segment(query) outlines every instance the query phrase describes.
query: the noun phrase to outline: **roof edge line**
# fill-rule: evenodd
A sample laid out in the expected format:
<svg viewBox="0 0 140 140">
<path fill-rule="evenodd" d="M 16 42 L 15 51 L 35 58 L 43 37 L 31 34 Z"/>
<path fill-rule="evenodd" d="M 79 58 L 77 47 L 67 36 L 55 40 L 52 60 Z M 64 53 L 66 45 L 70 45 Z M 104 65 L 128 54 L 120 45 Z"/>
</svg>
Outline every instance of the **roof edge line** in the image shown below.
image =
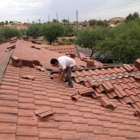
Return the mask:
<svg viewBox="0 0 140 140">
<path fill-rule="evenodd" d="M 9 62 L 10 58 L 11 57 L 14 50 L 13 48 L 12 50 L 9 51 L 11 52 L 9 52 L 7 57 L 2 66 L 0 70 L 0 84 L 1 84 L 3 77 L 3 75 L 6 69 Z"/>
<path fill-rule="evenodd" d="M 75 71 L 88 70 L 100 69 L 104 68 L 108 68 L 121 67 L 124 65 L 122 64 L 120 65 L 106 66 L 99 67 L 89 68 L 85 68 L 73 69 L 72 71 L 74 72 Z M 53 70 L 55 71 L 50 71 L 51 74 L 60 72 L 60 70 Z M 135 64 L 128 64 L 133 66 Z"/>
</svg>

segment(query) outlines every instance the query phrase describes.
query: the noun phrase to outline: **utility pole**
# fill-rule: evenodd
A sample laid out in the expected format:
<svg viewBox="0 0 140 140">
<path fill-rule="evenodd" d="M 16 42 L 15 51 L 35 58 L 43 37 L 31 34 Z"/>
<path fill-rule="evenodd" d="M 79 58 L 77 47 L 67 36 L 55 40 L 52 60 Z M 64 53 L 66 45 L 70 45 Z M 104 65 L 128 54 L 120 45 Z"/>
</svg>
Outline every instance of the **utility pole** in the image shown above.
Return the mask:
<svg viewBox="0 0 140 140">
<path fill-rule="evenodd" d="M 50 22 L 49 15 L 48 16 L 48 22 Z"/>
<path fill-rule="evenodd" d="M 58 13 L 56 13 L 56 19 L 58 22 Z"/>
<path fill-rule="evenodd" d="M 68 18 L 68 26 L 69 24 L 69 16 Z"/>
<path fill-rule="evenodd" d="M 77 28 L 77 33 L 78 31 L 78 10 L 76 10 L 76 16 Z"/>
</svg>

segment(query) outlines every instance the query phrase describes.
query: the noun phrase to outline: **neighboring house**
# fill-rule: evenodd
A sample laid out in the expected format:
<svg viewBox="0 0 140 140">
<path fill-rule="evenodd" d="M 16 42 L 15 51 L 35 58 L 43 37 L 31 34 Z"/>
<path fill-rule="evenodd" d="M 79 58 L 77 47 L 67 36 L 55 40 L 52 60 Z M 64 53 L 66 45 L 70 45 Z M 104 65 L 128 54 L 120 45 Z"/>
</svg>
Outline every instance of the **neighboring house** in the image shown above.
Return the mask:
<svg viewBox="0 0 140 140">
<path fill-rule="evenodd" d="M 0 28 L 3 28 L 4 26 L 5 25 L 0 25 Z"/>
<path fill-rule="evenodd" d="M 35 44 L 27 41 L 19 40 L 15 41 L 15 37 L 10 42 L 0 45 L 0 113 L 0 139 L 3 140 L 139 140 L 140 138 L 140 59 L 137 59 L 133 65 L 109 66 L 102 66 L 87 68 L 86 62 L 77 57 L 74 58 L 76 62 L 77 68 L 74 68 L 72 75 L 74 86 L 74 88 L 68 88 L 66 83 L 59 81 L 60 76 L 59 69 L 51 65 L 50 64 L 50 59 L 65 55 L 65 53 L 60 53 L 44 48 L 44 45 Z M 16 64 L 21 63 L 24 65 L 19 67 Z M 38 68 L 43 66 L 46 70 L 42 70 Z M 87 57 L 83 55 L 83 60 L 88 59 Z M 93 61 L 89 62 L 93 64 Z"/>
<path fill-rule="evenodd" d="M 111 18 L 109 21 L 109 24 L 115 24 L 116 22 L 121 23 L 123 23 L 125 19 L 121 17 L 113 17 L 115 18 Z"/>
<path fill-rule="evenodd" d="M 120 25 L 122 23 L 117 23 L 115 24 L 109 24 L 110 29 L 111 28 L 114 28 Z"/>
<path fill-rule="evenodd" d="M 82 28 L 86 28 L 90 27 L 90 23 L 86 21 L 82 22 L 81 21 L 81 26 Z"/>
<path fill-rule="evenodd" d="M 20 23 L 15 23 L 11 24 L 5 25 L 3 27 L 16 28 L 17 30 L 24 29 L 28 29 L 29 24 L 25 24 L 24 22 L 24 24 Z"/>
<path fill-rule="evenodd" d="M 112 28 L 119 26 L 120 24 L 124 22 L 125 19 L 121 17 L 114 17 L 116 18 L 111 18 L 109 21 L 109 27 Z"/>
</svg>

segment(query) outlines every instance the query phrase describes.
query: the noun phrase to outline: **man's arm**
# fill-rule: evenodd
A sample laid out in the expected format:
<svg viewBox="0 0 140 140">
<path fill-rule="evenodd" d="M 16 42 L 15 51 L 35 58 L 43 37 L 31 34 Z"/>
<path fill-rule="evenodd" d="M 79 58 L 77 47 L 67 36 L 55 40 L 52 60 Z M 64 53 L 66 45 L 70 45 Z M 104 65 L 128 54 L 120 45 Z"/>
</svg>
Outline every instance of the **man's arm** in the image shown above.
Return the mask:
<svg viewBox="0 0 140 140">
<path fill-rule="evenodd" d="M 62 69 L 58 69 L 60 70 L 59 73 L 60 74 L 62 74 L 63 69 L 62 71 Z"/>
<path fill-rule="evenodd" d="M 60 80 L 62 81 L 65 76 L 66 70 L 67 69 L 62 70 L 61 68 L 61 76 Z"/>
</svg>

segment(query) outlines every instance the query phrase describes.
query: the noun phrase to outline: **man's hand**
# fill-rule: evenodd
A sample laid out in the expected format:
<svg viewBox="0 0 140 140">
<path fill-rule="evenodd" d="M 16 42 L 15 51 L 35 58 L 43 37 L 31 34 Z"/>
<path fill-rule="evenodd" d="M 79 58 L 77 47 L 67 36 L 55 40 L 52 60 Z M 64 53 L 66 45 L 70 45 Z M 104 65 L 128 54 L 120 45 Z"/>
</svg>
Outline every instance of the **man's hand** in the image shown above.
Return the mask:
<svg viewBox="0 0 140 140">
<path fill-rule="evenodd" d="M 62 74 L 63 70 L 62 69 L 58 69 L 60 70 L 59 73 L 60 74 Z"/>
<path fill-rule="evenodd" d="M 62 74 L 62 71 L 61 71 L 57 74 Z"/>
<path fill-rule="evenodd" d="M 60 82 L 61 80 L 62 82 L 65 78 L 66 69 L 62 70 L 61 68 L 61 72 L 60 70 L 61 74 Z"/>
<path fill-rule="evenodd" d="M 63 77 L 62 78 L 61 76 L 60 81 L 63 81 Z"/>
</svg>

